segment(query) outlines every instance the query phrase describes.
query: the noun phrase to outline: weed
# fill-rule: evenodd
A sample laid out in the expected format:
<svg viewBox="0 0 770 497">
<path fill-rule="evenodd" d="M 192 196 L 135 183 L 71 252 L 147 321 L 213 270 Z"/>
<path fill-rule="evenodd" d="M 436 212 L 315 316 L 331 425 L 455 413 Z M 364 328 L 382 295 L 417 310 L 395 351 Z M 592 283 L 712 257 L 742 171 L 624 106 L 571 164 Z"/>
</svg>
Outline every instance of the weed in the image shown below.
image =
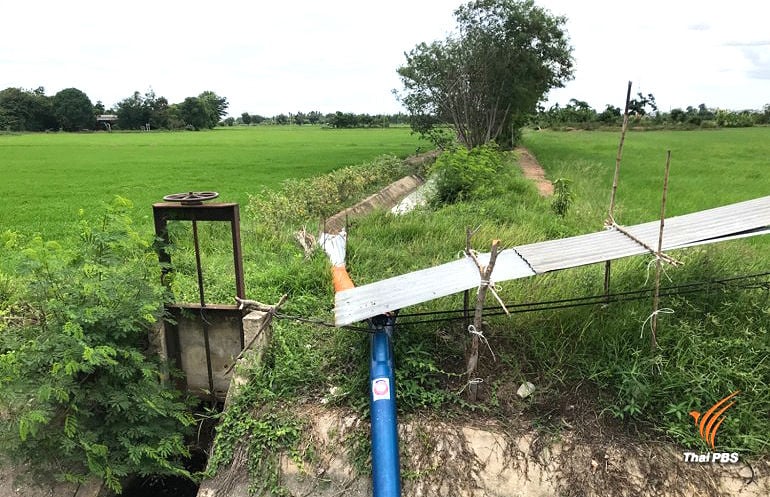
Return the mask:
<svg viewBox="0 0 770 497">
<path fill-rule="evenodd" d="M 573 193 L 570 187 L 570 180 L 563 178 L 559 178 L 553 181 L 554 193 L 554 198 L 551 204 L 551 208 L 559 217 L 565 217 L 569 209 L 573 202 Z"/>
</svg>

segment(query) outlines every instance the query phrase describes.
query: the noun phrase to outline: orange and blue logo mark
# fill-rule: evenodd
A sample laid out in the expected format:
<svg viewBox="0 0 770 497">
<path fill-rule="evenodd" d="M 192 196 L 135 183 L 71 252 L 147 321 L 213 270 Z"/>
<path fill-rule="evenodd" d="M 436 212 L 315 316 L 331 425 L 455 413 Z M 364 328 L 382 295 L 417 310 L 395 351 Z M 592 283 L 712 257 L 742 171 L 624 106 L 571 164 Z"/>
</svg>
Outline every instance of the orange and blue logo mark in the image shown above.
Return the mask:
<svg viewBox="0 0 770 497">
<path fill-rule="evenodd" d="M 709 446 L 713 449 L 715 448 L 715 438 L 719 428 L 726 417 L 726 411 L 735 404 L 735 401 L 727 403 L 736 396 L 740 391 L 738 390 L 717 402 L 708 410 L 703 414 L 697 411 L 692 411 L 689 413 L 694 419 L 695 424 L 699 429 L 700 436 L 704 441 Z"/>
</svg>

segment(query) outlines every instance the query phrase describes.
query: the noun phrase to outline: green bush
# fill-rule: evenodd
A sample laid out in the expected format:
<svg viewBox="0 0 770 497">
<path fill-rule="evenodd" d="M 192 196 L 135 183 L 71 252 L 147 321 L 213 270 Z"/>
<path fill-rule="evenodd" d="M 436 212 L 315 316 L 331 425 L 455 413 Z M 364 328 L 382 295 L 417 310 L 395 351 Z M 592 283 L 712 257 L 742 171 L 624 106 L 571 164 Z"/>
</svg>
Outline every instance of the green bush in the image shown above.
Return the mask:
<svg viewBox="0 0 770 497">
<path fill-rule="evenodd" d="M 26 311 L 22 319 L 13 320 L 0 335 L 0 385 L 2 396 L 0 427 L 0 447 L 7 455 L 57 479 L 79 482 L 91 477 L 101 478 L 113 491 L 121 491 L 120 479 L 132 474 L 187 474 L 179 459 L 189 455 L 184 436 L 193 421 L 185 400 L 162 379 L 166 373 L 157 359 L 148 356 L 148 332 L 161 315 L 164 290 L 158 283 L 157 262 L 150 240 L 136 232 L 127 213 L 130 203 L 118 198 L 97 223 L 80 222 L 80 242 L 75 248 L 34 237 L 23 250 L 18 277 L 27 287 L 19 297 Z"/>
<path fill-rule="evenodd" d="M 496 174 L 502 169 L 502 157 L 495 144 L 489 144 L 469 150 L 463 147 L 457 147 L 440 155 L 431 170 L 436 180 L 436 189 L 433 201 L 434 205 L 449 204 L 482 196 L 483 191 L 488 191 L 495 179 Z"/>
<path fill-rule="evenodd" d="M 718 126 L 731 128 L 744 127 L 750 127 L 754 125 L 754 121 L 752 117 L 752 113 L 748 111 L 742 111 L 738 112 L 720 109 L 716 111 L 715 120 Z"/>
<path fill-rule="evenodd" d="M 571 181 L 565 178 L 559 178 L 553 181 L 554 193 L 554 198 L 551 205 L 552 210 L 559 216 L 562 217 L 566 216 L 569 209 L 573 202 L 573 194 L 570 185 Z"/>
<path fill-rule="evenodd" d="M 264 189 L 256 195 L 250 195 L 246 211 L 248 216 L 256 221 L 258 232 L 274 232 L 285 229 L 286 225 L 292 225 L 298 228 L 309 221 L 316 221 L 322 217 L 327 217 L 359 200 L 366 194 L 372 193 L 411 172 L 398 157 L 385 155 L 360 165 L 345 167 L 323 175 L 308 179 L 290 179 L 285 181 L 280 189 Z"/>
</svg>

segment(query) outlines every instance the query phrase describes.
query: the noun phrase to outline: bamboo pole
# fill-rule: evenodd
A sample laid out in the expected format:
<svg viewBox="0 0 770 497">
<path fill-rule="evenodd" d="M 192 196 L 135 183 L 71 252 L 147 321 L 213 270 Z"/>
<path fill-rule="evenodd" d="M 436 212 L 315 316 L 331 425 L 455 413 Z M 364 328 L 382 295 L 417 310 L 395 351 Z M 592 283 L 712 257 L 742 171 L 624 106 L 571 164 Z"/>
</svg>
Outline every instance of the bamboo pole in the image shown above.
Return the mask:
<svg viewBox="0 0 770 497">
<path fill-rule="evenodd" d="M 481 335 L 483 310 L 485 298 L 490 286 L 490 279 L 498 254 L 499 240 L 494 240 L 492 244 L 490 257 L 488 265 L 482 267 L 478 262 L 475 257 L 472 256 L 479 269 L 481 279 L 475 308 L 473 325 L 477 333 L 472 334 L 471 348 L 468 359 L 467 372 L 469 379 L 469 401 L 476 401 L 477 397 L 478 387 L 477 383 L 471 381 L 478 364 L 480 335 Z"/>
<path fill-rule="evenodd" d="M 622 156 L 623 147 L 628 126 L 628 115 L 632 83 L 630 80 L 627 87 L 627 92 L 620 140 L 618 150 L 616 157 L 615 168 L 609 208 L 608 213 L 608 223 L 614 223 L 614 211 L 619 178 L 619 173 Z M 609 304 L 611 266 L 611 261 L 605 261 L 604 287 L 605 301 Z"/>
</svg>

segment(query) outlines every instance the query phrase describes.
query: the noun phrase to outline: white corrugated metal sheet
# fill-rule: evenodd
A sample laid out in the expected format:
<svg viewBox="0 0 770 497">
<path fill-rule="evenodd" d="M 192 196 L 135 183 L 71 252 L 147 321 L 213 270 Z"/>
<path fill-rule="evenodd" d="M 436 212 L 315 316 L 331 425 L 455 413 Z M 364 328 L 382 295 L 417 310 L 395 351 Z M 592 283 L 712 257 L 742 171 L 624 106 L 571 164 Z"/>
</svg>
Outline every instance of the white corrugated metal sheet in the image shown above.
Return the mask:
<svg viewBox="0 0 770 497">
<path fill-rule="evenodd" d="M 718 242 L 722 238 L 755 229 L 770 226 L 770 196 L 762 198 L 666 219 L 664 228 L 663 249 L 681 248 L 714 239 L 710 243 Z M 542 242 L 516 247 L 517 252 L 528 262 L 537 273 L 541 273 L 648 253 L 647 249 L 624 234 L 614 229 L 563 239 Z M 657 248 L 660 220 L 622 228 L 650 247 Z"/>
<path fill-rule="evenodd" d="M 471 258 L 465 257 L 452 262 L 335 293 L 335 323 L 339 326 L 349 324 L 390 311 L 449 295 L 479 286 L 480 280 L 479 271 Z M 510 250 L 499 252 L 492 276 L 492 281 L 501 281 L 535 275 L 535 273 L 526 262 Z M 479 264 L 488 264 L 490 253 L 478 255 Z"/>
<path fill-rule="evenodd" d="M 384 280 L 338 293 L 335 299 L 335 321 L 338 326 L 345 325 L 387 312 L 455 293 L 478 286 L 480 278 L 478 270 L 472 260 L 466 258 L 435 267 Z M 491 280 L 500 281 L 525 277 L 537 274 L 648 253 L 643 246 L 615 229 L 609 229 L 601 232 L 525 245 L 500 252 Z M 768 233 L 770 229 L 770 196 L 667 219 L 664 227 L 663 250 L 682 248 Z M 655 221 L 622 228 L 650 247 L 657 247 L 660 221 Z M 488 262 L 489 254 L 481 254 L 479 259 L 482 264 Z"/>
</svg>

